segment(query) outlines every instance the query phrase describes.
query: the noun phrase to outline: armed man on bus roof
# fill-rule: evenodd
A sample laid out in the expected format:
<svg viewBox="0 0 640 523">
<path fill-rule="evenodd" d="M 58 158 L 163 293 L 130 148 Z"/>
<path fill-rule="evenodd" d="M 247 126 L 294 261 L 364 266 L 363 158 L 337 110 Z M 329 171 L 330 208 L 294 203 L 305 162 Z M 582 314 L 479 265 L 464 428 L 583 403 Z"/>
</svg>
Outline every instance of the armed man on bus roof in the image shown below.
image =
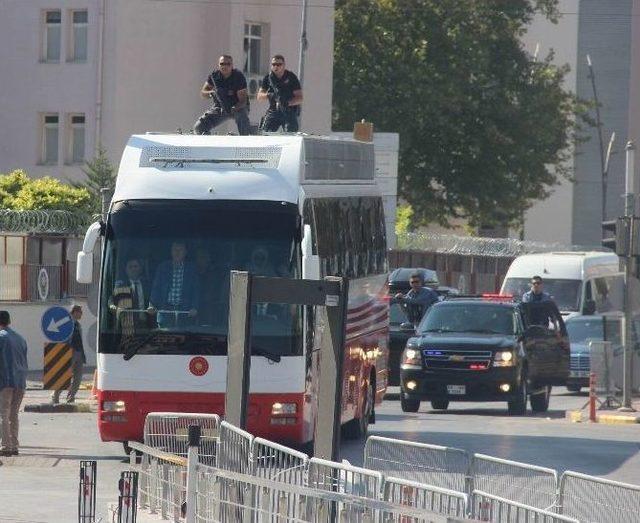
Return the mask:
<svg viewBox="0 0 640 523">
<path fill-rule="evenodd" d="M 297 132 L 299 128 L 298 118 L 303 97 L 300 83 L 296 75 L 285 68 L 285 60 L 283 55 L 277 54 L 271 58 L 271 72 L 264 77 L 256 99 L 263 101 L 268 100 L 269 106 L 260 127 L 263 131 L 276 132 L 281 126 L 285 132 Z"/>
<path fill-rule="evenodd" d="M 249 105 L 246 79 L 243 73 L 233 67 L 233 58 L 229 55 L 222 55 L 219 59 L 218 68 L 210 74 L 201 89 L 201 95 L 205 98 L 211 98 L 213 102 L 212 106 L 200 116 L 194 126 L 194 134 L 208 134 L 210 130 L 216 127 L 228 119 L 233 118 L 237 125 L 239 135 L 250 135 L 250 124 L 248 116 Z"/>
</svg>

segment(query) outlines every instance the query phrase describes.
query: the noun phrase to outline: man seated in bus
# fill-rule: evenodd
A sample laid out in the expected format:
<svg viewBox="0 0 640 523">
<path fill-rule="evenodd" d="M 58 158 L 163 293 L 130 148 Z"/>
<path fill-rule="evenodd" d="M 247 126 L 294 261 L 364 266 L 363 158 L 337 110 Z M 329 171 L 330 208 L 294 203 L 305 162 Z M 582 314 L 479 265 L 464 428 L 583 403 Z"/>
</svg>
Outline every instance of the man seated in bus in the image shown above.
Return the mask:
<svg viewBox="0 0 640 523">
<path fill-rule="evenodd" d="M 145 311 L 149 297 L 149 283 L 143 274 L 143 266 L 141 262 L 138 258 L 132 257 L 126 261 L 124 278 L 117 280 L 115 284 L 109 307 L 115 314 L 123 332 L 129 330 L 134 331 L 140 327 L 147 327 L 149 323 L 147 313 L 139 311 Z M 126 312 L 131 310 L 135 312 Z"/>
<path fill-rule="evenodd" d="M 157 322 L 160 327 L 168 327 L 183 326 L 192 322 L 188 319 L 197 316 L 198 300 L 198 283 L 197 276 L 194 266 L 186 261 L 187 249 L 186 244 L 182 241 L 174 241 L 171 246 L 171 259 L 161 263 L 157 268 L 151 291 L 148 313 L 157 314 Z"/>
</svg>

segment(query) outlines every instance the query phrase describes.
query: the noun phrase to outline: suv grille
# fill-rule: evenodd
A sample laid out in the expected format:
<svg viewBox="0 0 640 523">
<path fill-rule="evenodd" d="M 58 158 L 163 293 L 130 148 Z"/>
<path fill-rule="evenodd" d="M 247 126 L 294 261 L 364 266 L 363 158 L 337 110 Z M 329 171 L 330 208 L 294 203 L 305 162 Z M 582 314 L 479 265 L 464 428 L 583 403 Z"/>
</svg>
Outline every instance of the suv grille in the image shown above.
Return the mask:
<svg viewBox="0 0 640 523">
<path fill-rule="evenodd" d="M 490 367 L 492 354 L 492 351 L 479 351 L 459 349 L 424 349 L 423 354 L 425 366 L 429 369 L 468 370 L 486 370 Z"/>
<path fill-rule="evenodd" d="M 580 353 L 578 354 L 571 354 L 570 359 L 570 370 L 575 371 L 590 371 L 590 354 Z"/>
</svg>

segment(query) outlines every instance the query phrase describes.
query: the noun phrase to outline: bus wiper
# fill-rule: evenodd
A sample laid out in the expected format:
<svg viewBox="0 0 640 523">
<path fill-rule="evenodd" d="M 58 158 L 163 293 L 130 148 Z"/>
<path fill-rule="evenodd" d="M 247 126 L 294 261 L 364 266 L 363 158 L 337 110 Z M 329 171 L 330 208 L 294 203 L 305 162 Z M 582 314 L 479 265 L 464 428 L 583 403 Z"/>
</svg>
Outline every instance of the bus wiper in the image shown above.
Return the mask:
<svg viewBox="0 0 640 523">
<path fill-rule="evenodd" d="M 162 332 L 157 332 L 149 335 L 136 343 L 134 342 L 128 343 L 123 352 L 123 359 L 126 361 L 130 360 L 133 356 L 137 354 L 140 349 L 147 344 L 152 342 L 155 338 L 166 333 Z"/>
<path fill-rule="evenodd" d="M 278 363 L 281 361 L 281 356 L 277 354 L 273 353 L 257 347 L 252 347 L 252 354 L 265 357 L 271 361 Z"/>
</svg>

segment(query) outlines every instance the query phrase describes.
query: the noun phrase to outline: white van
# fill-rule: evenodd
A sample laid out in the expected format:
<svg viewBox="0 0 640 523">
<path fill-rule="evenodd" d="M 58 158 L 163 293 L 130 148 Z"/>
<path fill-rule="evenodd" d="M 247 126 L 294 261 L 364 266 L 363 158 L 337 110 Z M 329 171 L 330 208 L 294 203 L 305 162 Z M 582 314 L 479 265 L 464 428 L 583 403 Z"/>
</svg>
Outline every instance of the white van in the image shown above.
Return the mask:
<svg viewBox="0 0 640 523">
<path fill-rule="evenodd" d="M 538 275 L 543 279 L 545 291 L 552 296 L 562 314 L 566 316 L 609 312 L 623 309 L 623 295 L 624 275 L 620 272 L 618 256 L 613 253 L 591 251 L 593 252 L 557 252 L 530 254 L 517 257 L 509 267 L 501 288 L 501 294 L 510 294 L 519 299 L 530 287 L 529 283 L 533 275 Z"/>
</svg>

